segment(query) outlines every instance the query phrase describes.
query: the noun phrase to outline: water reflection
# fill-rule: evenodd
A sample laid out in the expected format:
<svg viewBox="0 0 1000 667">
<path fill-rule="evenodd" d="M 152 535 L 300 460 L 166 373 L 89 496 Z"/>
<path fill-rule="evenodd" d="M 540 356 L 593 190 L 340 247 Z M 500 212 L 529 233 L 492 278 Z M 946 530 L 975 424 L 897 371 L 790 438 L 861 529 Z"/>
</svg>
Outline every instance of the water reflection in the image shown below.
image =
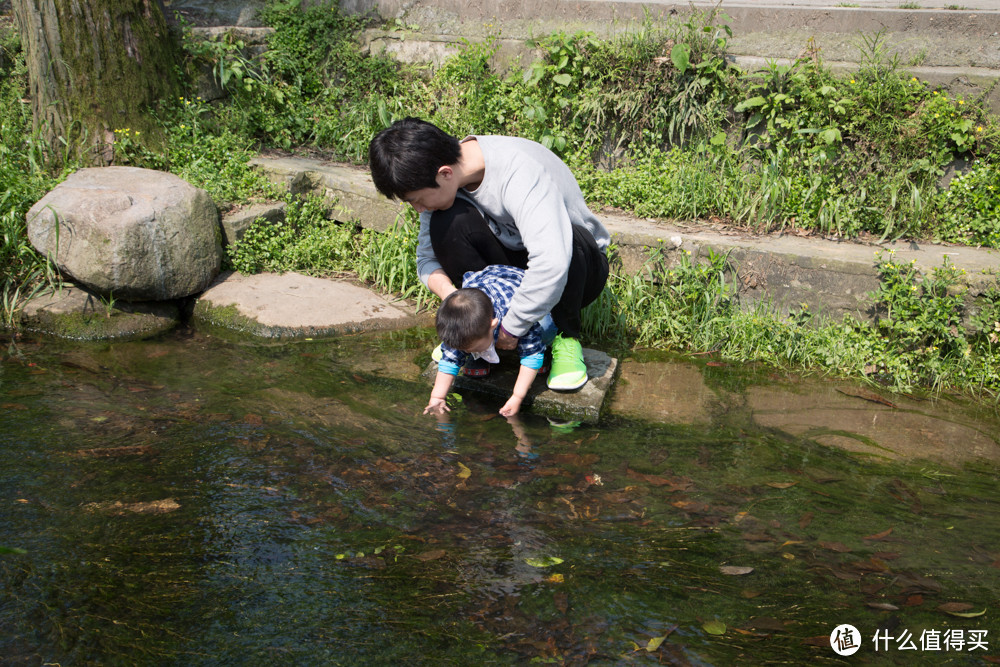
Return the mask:
<svg viewBox="0 0 1000 667">
<path fill-rule="evenodd" d="M 715 421 L 697 426 L 614 416 L 595 426 L 552 423 L 529 413 L 502 420 L 495 403 L 470 397 L 442 419 L 421 415 L 426 388 L 417 378 L 428 343 L 420 336 L 383 336 L 284 346 L 237 345 L 189 333 L 144 343 L 71 346 L 23 344 L 0 361 L 0 543 L 27 553 L 0 553 L 0 655 L 10 663 L 239 664 L 517 664 L 534 661 L 566 664 L 652 662 L 729 665 L 833 660 L 820 639 L 841 622 L 852 622 L 869 638 L 877 628 L 1000 630 L 991 614 L 955 617 L 940 607 L 972 615 L 992 605 L 999 580 L 1000 507 L 995 464 L 883 461 L 825 446 L 783 430 L 761 428 L 749 417 L 765 403 L 734 383 L 711 392 L 726 408 L 705 410 Z"/>
</svg>

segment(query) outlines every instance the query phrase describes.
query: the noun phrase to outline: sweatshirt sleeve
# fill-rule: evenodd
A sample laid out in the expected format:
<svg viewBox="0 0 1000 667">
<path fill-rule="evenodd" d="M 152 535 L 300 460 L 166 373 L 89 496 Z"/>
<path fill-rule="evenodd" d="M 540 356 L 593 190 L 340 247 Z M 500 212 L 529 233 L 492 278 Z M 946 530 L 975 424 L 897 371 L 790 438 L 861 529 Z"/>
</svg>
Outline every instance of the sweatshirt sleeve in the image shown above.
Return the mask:
<svg viewBox="0 0 1000 667">
<path fill-rule="evenodd" d="M 507 312 L 502 321 L 504 329 L 514 335 L 520 336 L 551 311 L 561 296 L 566 283 L 572 249 L 572 224 L 563 199 L 551 178 L 539 165 L 529 162 L 516 171 L 504 187 L 503 200 L 514 220 L 528 255 L 527 268 L 520 286 L 512 298 Z"/>
<path fill-rule="evenodd" d="M 419 220 L 418 244 L 416 256 L 418 276 L 422 283 L 427 287 L 429 275 L 436 270 L 442 268 L 436 257 L 432 247 L 429 229 L 431 212 L 420 213 Z"/>
</svg>

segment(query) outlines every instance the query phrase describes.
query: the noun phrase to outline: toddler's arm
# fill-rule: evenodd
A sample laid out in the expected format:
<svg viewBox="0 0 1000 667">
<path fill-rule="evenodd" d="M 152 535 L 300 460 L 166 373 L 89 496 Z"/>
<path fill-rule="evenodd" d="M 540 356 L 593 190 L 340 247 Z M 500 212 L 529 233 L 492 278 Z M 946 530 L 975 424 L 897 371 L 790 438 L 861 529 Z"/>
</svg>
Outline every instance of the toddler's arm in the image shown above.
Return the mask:
<svg viewBox="0 0 1000 667">
<path fill-rule="evenodd" d="M 438 370 L 435 381 L 428 404 L 424 409 L 423 414 L 443 414 L 450 411 L 446 403 L 447 396 L 454 380 L 454 376 Z"/>
<path fill-rule="evenodd" d="M 517 414 L 525 397 L 538 373 L 538 370 L 522 364 L 519 368 L 519 371 L 512 394 L 506 403 L 501 408 L 499 412 L 502 416 L 509 417 Z"/>
</svg>

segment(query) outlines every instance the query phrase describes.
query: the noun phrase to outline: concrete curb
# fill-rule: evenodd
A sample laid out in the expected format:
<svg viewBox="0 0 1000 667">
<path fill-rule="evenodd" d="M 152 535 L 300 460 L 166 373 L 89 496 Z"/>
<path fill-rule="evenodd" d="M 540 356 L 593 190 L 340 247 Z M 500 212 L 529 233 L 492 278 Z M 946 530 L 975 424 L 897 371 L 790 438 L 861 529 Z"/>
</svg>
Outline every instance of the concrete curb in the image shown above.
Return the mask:
<svg viewBox="0 0 1000 667">
<path fill-rule="evenodd" d="M 870 245 L 783 233 L 754 235 L 697 222 L 689 224 L 631 217 L 620 213 L 597 212 L 611 233 L 626 271 L 633 273 L 640 271 L 652 247 L 662 246 L 668 264 L 679 262 L 681 253 L 688 252 L 695 258 L 716 254 L 728 254 L 736 268 L 735 276 L 741 301 L 746 307 L 768 302 L 783 314 L 807 304 L 814 314 L 840 320 L 845 314 L 865 320 L 870 314 L 867 293 L 879 286 L 874 257 L 877 251 L 892 251 L 898 262 L 915 260 L 918 269 L 926 274 L 946 261 L 967 271 L 971 296 L 979 295 L 992 278 L 983 272 L 1000 270 L 1000 251 L 943 245 L 918 245 L 907 242 Z M 389 202 L 376 191 L 366 171 L 313 160 L 258 158 L 254 161 L 278 185 L 313 183 L 317 194 L 337 198 L 348 196 L 363 203 L 343 220 L 357 220 L 363 227 L 384 231 L 402 210 L 401 204 Z M 351 179 L 340 191 L 335 184 L 346 175 Z"/>
<path fill-rule="evenodd" d="M 402 61 L 438 64 L 461 48 L 463 40 L 478 41 L 499 37 L 498 61 L 503 65 L 519 59 L 524 66 L 536 57 L 527 41 L 548 33 L 588 31 L 604 38 L 640 30 L 645 22 L 655 26 L 719 8 L 733 33 L 726 46 L 731 61 L 742 69 L 757 69 L 769 60 L 790 61 L 807 54 L 817 54 L 835 70 L 855 69 L 862 53 L 871 49 L 865 42 L 878 35 L 886 59 L 896 55 L 902 69 L 932 85 L 969 98 L 986 95 L 985 104 L 995 112 L 1000 112 L 1000 93 L 994 85 L 1000 78 L 1000 2 L 989 0 L 963 4 L 961 9 L 929 8 L 900 10 L 898 2 L 856 2 L 856 7 L 836 6 L 832 3 L 806 0 L 762 3 L 730 2 L 725 3 L 615 0 L 601 0 L 471 4 L 458 0 L 372 0 L 360 3 L 356 11 L 374 11 L 389 20 L 396 18 L 407 28 L 366 30 L 363 38 L 371 51 L 383 51 Z"/>
</svg>

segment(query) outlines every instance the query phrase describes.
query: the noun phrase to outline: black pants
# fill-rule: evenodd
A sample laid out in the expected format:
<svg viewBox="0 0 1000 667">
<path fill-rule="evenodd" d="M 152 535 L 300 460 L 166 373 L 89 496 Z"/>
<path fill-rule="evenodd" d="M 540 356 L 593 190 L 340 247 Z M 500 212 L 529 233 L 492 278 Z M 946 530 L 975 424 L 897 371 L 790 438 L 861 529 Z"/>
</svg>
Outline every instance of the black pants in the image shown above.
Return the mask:
<svg viewBox="0 0 1000 667">
<path fill-rule="evenodd" d="M 472 204 L 457 197 L 451 209 L 433 212 L 429 229 L 432 246 L 438 261 L 455 286 L 461 287 L 464 274 L 469 271 L 477 271 L 494 264 L 508 265 L 527 269 L 528 251 L 514 251 L 503 246 L 492 232 L 484 218 Z M 595 300 L 604 288 L 609 272 L 608 258 L 598 247 L 591 233 L 583 227 L 573 225 L 572 255 L 566 284 L 559 300 L 551 311 L 554 323 L 565 336 L 579 338 L 581 326 L 581 310 Z"/>
</svg>

